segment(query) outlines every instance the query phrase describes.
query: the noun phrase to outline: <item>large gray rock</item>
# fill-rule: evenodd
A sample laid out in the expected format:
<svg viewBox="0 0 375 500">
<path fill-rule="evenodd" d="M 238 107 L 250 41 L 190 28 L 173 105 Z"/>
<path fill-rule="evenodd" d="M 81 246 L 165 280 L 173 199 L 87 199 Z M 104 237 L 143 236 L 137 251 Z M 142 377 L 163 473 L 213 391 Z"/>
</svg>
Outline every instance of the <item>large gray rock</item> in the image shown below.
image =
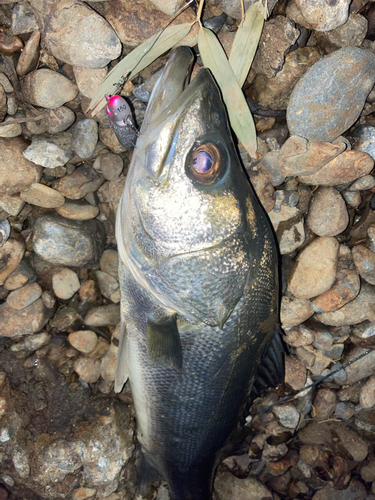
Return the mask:
<svg viewBox="0 0 375 500">
<path fill-rule="evenodd" d="M 332 141 L 348 129 L 358 118 L 363 108 L 365 101 L 375 82 L 375 56 L 372 52 L 355 47 L 345 47 L 318 61 L 309 69 L 299 81 L 292 92 L 287 109 L 287 120 L 291 135 L 299 135 L 309 140 L 324 141 Z"/>
<path fill-rule="evenodd" d="M 78 221 L 70 220 L 56 214 L 48 213 L 40 216 L 37 220 L 34 227 L 34 251 L 45 260 L 53 264 L 59 264 L 67 266 L 90 268 L 95 267 L 99 262 L 104 249 L 106 240 L 105 229 L 101 222 L 96 220 Z"/>
</svg>

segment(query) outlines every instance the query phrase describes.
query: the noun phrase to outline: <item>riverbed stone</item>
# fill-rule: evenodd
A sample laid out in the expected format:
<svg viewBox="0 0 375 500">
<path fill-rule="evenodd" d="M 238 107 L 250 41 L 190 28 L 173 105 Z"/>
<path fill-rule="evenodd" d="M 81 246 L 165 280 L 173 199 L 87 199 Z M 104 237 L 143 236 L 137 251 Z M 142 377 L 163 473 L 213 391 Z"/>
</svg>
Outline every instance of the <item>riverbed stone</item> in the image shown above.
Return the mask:
<svg viewBox="0 0 375 500">
<path fill-rule="evenodd" d="M 0 261 L 1 265 L 0 276 L 0 285 L 2 285 L 8 277 L 19 265 L 21 261 L 25 251 L 25 247 L 23 243 L 13 238 L 9 238 L 5 244 L 0 247 Z"/>
<path fill-rule="evenodd" d="M 98 338 L 95 332 L 88 330 L 82 330 L 80 331 L 76 331 L 69 334 L 68 339 L 70 343 L 74 348 L 83 353 L 91 353 L 96 346 L 98 342 Z"/>
<path fill-rule="evenodd" d="M 40 40 L 40 32 L 37 28 L 31 35 L 25 44 L 24 48 L 20 55 L 17 65 L 16 69 L 18 76 L 22 77 L 29 73 L 37 68 L 40 52 L 39 48 Z"/>
<path fill-rule="evenodd" d="M 49 187 L 39 183 L 32 183 L 28 190 L 21 192 L 20 196 L 22 200 L 31 204 L 46 208 L 57 208 L 63 205 L 66 199 L 57 191 Z"/>
<path fill-rule="evenodd" d="M 227 500 L 230 498 L 236 498 L 236 500 L 257 500 L 261 498 L 264 500 L 272 500 L 273 497 L 271 491 L 269 490 L 256 479 L 251 477 L 244 479 L 237 478 L 228 471 L 217 472 L 215 477 L 214 490 L 218 500 Z"/>
<path fill-rule="evenodd" d="M 348 46 L 355 46 L 360 47 L 366 36 L 368 27 L 368 20 L 363 16 L 356 13 L 349 14 L 349 16 L 347 21 L 342 25 L 332 30 L 327 31 L 321 34 L 324 40 L 328 41 L 332 46 L 336 48 Z"/>
<path fill-rule="evenodd" d="M 301 323 L 305 321 L 312 316 L 314 312 L 312 308 L 309 300 L 297 298 L 298 297 L 290 297 L 284 296 L 281 300 L 280 318 L 281 322 L 283 328 L 287 328 L 292 327 Z"/>
<path fill-rule="evenodd" d="M 317 0 L 312 3 L 307 0 L 293 0 L 288 6 L 286 14 L 289 18 L 309 29 L 312 29 L 318 31 L 329 31 L 334 29 L 343 24 L 347 21 L 349 14 L 349 8 L 350 0 L 339 0 L 331 3 L 329 0 Z"/>
<path fill-rule="evenodd" d="M 363 279 L 372 285 L 375 285 L 375 253 L 370 250 L 361 244 L 354 246 L 352 251 L 353 261 L 355 265 L 357 270 Z"/>
<path fill-rule="evenodd" d="M 85 324 L 89 326 L 108 326 L 117 325 L 120 321 L 120 306 L 115 304 L 110 304 L 110 305 L 95 307 L 89 310 L 85 318 Z"/>
<path fill-rule="evenodd" d="M 72 175 L 67 175 L 52 182 L 52 187 L 58 191 L 67 198 L 74 200 L 77 200 L 95 191 L 105 182 L 105 178 L 88 165 L 84 165 L 75 169 Z"/>
<path fill-rule="evenodd" d="M 96 220 L 80 221 L 69 220 L 57 214 L 51 214 L 47 213 L 40 216 L 37 220 L 34 227 L 34 250 L 38 255 L 51 264 L 59 264 L 67 266 L 90 268 L 95 267 L 98 263 L 103 252 L 106 238 L 104 228 L 101 222 Z"/>
<path fill-rule="evenodd" d="M 46 68 L 42 68 L 34 71 L 26 75 L 21 81 L 21 86 L 24 97 L 32 104 L 45 108 L 52 109 L 56 108 L 73 99 L 77 96 L 78 92 L 77 86 L 67 78 L 59 73 Z M 55 89 L 59 89 L 58 93 Z"/>
<path fill-rule="evenodd" d="M 60 106 L 60 107 L 53 109 L 47 111 L 45 115 L 44 121 L 46 128 L 47 132 L 51 134 L 57 134 L 64 131 L 70 127 L 74 122 L 76 117 L 74 112 L 66 106 Z"/>
<path fill-rule="evenodd" d="M 276 234 L 278 241 L 281 255 L 287 254 L 292 252 L 304 244 L 305 238 L 304 221 L 302 213 L 295 207 L 291 207 L 287 205 L 281 204 L 280 209 L 276 211 L 275 209 L 269 212 L 269 216 Z"/>
<path fill-rule="evenodd" d="M 76 273 L 72 270 L 68 268 L 64 268 L 64 269 L 53 275 L 52 280 L 53 289 L 56 296 L 64 300 L 69 299 L 80 289 L 80 284 L 79 279 Z"/>
<path fill-rule="evenodd" d="M 25 335 L 38 332 L 44 327 L 50 318 L 52 310 L 45 307 L 42 299 L 38 299 L 27 307 L 20 310 L 15 309 L 6 303 L 0 305 L 0 319 L 1 323 L 0 336 L 11 337 Z"/>
<path fill-rule="evenodd" d="M 348 213 L 345 202 L 340 193 L 333 187 L 321 187 L 316 191 L 315 191 L 311 200 L 309 212 L 307 219 L 307 223 L 313 232 L 319 236 L 323 237 L 328 236 L 335 236 L 343 232 L 347 227 L 349 220 Z"/>
<path fill-rule="evenodd" d="M 334 282 L 331 288 L 326 292 L 315 298 L 312 302 L 312 307 L 314 311 L 318 313 L 336 311 L 355 298 L 359 293 L 361 285 L 359 276 L 357 270 L 345 269 L 341 269 L 337 274 Z"/>
<path fill-rule="evenodd" d="M 75 126 L 73 130 L 72 145 L 73 150 L 75 151 L 80 158 L 85 159 L 89 158 L 93 155 L 98 139 L 98 126 L 95 120 L 91 119 L 85 119 L 78 122 Z"/>
<path fill-rule="evenodd" d="M 291 134 L 302 136 L 309 140 L 324 141 L 333 141 L 350 127 L 358 118 L 363 108 L 367 96 L 375 83 L 375 56 L 372 52 L 356 47 L 344 47 L 316 62 L 303 76 L 295 86 L 289 101 L 287 112 L 287 122 Z"/>
<path fill-rule="evenodd" d="M 40 165 L 46 168 L 54 168 L 65 165 L 73 156 L 72 151 L 66 150 L 63 149 L 53 142 L 51 140 L 45 139 L 34 138 L 30 146 L 29 145 L 23 154 L 25 158 L 38 165 Z"/>
<path fill-rule="evenodd" d="M 8 295 L 7 300 L 7 304 L 14 309 L 20 310 L 24 309 L 35 302 L 40 297 L 42 293 L 42 289 L 39 284 L 35 283 L 29 283 L 24 286 L 13 291 Z"/>
<path fill-rule="evenodd" d="M 99 207 L 90 204 L 81 200 L 72 201 L 66 200 L 64 204 L 56 209 L 57 213 L 66 218 L 76 220 L 86 220 L 93 219 L 98 216 L 99 212 L 100 212 Z"/>
</svg>

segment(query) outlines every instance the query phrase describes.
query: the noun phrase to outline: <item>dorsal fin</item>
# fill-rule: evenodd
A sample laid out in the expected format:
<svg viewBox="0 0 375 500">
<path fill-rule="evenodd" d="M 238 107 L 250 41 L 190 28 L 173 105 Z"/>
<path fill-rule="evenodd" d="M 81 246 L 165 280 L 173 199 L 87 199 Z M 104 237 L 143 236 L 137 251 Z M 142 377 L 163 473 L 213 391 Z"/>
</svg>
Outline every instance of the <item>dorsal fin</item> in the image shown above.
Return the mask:
<svg viewBox="0 0 375 500">
<path fill-rule="evenodd" d="M 182 346 L 180 337 L 177 326 L 176 315 L 174 315 L 161 322 L 155 322 L 149 319 L 147 323 L 147 351 L 150 364 L 163 367 L 182 369 Z"/>
</svg>

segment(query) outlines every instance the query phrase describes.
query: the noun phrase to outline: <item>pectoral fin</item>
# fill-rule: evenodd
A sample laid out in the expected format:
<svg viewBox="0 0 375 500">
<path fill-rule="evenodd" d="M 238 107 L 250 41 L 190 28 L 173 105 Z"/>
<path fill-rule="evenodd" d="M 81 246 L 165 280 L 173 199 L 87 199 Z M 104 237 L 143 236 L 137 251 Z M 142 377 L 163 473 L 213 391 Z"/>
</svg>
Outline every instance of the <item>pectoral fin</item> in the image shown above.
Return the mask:
<svg viewBox="0 0 375 500">
<path fill-rule="evenodd" d="M 150 364 L 167 368 L 174 368 L 181 369 L 183 360 L 181 339 L 177 327 L 176 316 L 174 315 L 161 322 L 155 322 L 149 319 L 147 323 L 147 351 Z"/>
<path fill-rule="evenodd" d="M 121 323 L 121 330 L 120 339 L 117 358 L 116 375 L 114 389 L 116 393 L 121 391 L 123 386 L 128 378 L 128 349 L 127 334 L 125 325 L 123 321 Z"/>
</svg>

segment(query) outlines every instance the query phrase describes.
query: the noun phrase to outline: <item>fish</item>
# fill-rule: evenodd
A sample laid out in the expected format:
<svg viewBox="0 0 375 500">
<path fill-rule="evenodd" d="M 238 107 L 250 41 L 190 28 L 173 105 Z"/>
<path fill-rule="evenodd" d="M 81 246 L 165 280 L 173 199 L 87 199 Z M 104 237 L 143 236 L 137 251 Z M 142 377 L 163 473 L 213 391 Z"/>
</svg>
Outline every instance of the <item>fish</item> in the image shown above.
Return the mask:
<svg viewBox="0 0 375 500">
<path fill-rule="evenodd" d="M 238 156 L 220 91 L 210 71 L 204 68 L 188 83 L 194 59 L 190 48 L 180 46 L 172 54 L 152 93 L 136 145 L 117 213 L 116 229 L 119 257 L 122 327 L 117 360 L 115 391 L 120 392 L 128 379 L 135 406 L 137 434 L 143 457 L 144 470 L 154 471 L 168 483 L 171 500 L 211 500 L 215 469 L 230 449 L 235 430 L 249 405 L 253 388 L 278 384 L 283 372 L 282 350 L 277 332 L 279 311 L 278 256 L 274 235 L 268 218 L 254 192 Z"/>
</svg>

